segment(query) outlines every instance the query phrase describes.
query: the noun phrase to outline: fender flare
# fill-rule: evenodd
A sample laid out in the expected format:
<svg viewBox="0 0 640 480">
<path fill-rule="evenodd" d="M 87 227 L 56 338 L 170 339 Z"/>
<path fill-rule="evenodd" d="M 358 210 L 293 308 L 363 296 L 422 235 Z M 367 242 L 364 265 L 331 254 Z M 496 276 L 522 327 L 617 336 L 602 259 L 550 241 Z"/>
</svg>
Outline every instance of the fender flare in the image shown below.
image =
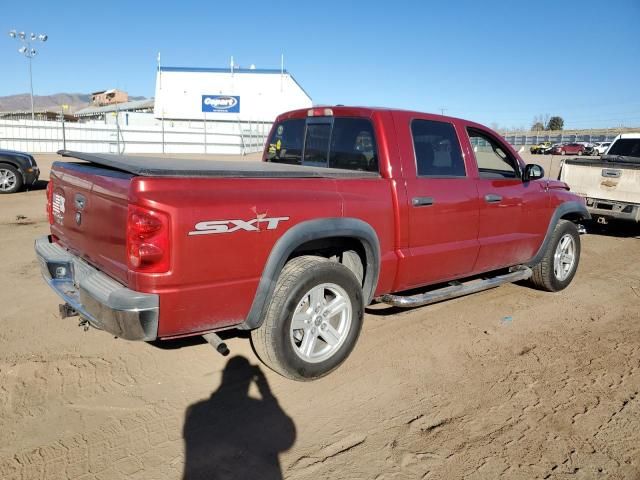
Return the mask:
<svg viewBox="0 0 640 480">
<path fill-rule="evenodd" d="M 583 220 L 587 220 L 591 219 L 591 216 L 584 204 L 578 201 L 568 201 L 559 205 L 554 212 L 550 220 L 544 240 L 541 245 L 536 254 L 530 261 L 526 262 L 526 265 L 532 267 L 539 263 L 542 259 L 545 253 L 554 230 L 559 221 L 567 214 L 576 214 Z"/>
<path fill-rule="evenodd" d="M 365 251 L 366 259 L 366 273 L 363 286 L 363 297 L 366 305 L 370 302 L 373 297 L 378 281 L 380 266 L 380 249 L 378 237 L 374 229 L 367 223 L 359 219 L 338 217 L 304 221 L 291 228 L 281 237 L 276 242 L 270 253 L 262 273 L 252 305 L 246 319 L 238 328 L 243 329 L 253 329 L 259 327 L 262 323 L 269 300 L 273 294 L 280 273 L 291 254 L 301 245 L 310 241 L 326 238 L 337 237 L 346 237 L 353 238 L 361 242 Z"/>
</svg>

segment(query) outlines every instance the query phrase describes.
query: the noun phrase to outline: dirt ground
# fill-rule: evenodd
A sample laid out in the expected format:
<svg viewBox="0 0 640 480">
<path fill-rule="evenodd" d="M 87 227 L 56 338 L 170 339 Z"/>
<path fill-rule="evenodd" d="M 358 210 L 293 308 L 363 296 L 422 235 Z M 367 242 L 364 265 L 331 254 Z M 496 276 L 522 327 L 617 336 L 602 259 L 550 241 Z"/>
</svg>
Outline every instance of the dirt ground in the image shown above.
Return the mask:
<svg viewBox="0 0 640 480">
<path fill-rule="evenodd" d="M 31 244 L 36 236 L 47 234 L 43 189 L 0 198 L 0 241 L 3 259 L 0 274 L 0 479 L 177 479 L 203 465 L 216 465 L 205 478 L 272 479 L 496 479 L 571 478 L 640 479 L 640 228 L 611 225 L 583 236 L 582 262 L 574 282 L 566 291 L 550 295 L 521 285 L 509 285 L 464 298 L 408 311 L 370 307 L 355 352 L 340 369 L 318 382 L 298 383 L 283 379 L 261 365 L 244 336 L 227 340 L 233 354 L 225 359 L 199 339 L 156 345 L 119 340 L 96 330 L 83 331 L 74 319 L 58 320 L 58 300 L 41 279 Z M 51 155 L 37 157 L 47 178 Z M 535 157 L 549 170 L 549 157 Z"/>
</svg>

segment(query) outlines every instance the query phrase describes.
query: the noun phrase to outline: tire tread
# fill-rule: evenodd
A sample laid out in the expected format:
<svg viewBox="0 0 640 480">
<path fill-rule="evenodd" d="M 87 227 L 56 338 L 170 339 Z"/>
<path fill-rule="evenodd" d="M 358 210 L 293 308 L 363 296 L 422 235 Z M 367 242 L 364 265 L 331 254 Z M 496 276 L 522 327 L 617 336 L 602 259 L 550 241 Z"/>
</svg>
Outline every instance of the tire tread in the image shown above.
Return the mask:
<svg viewBox="0 0 640 480">
<path fill-rule="evenodd" d="M 273 304 L 282 304 L 291 288 L 299 281 L 302 275 L 319 263 L 330 261 L 323 257 L 305 255 L 290 260 L 284 267 L 278 278 L 273 295 L 269 303 L 263 324 L 258 328 L 251 331 L 251 339 L 255 352 L 262 361 L 273 370 L 290 379 L 301 380 L 298 376 L 291 374 L 282 360 L 277 355 L 274 338 L 278 331 L 278 312 L 274 311 Z"/>
<path fill-rule="evenodd" d="M 566 229 L 573 230 L 576 236 L 578 236 L 577 231 L 577 227 L 571 221 L 562 219 L 558 221 L 543 257 L 539 263 L 532 267 L 533 273 L 529 281 L 538 289 L 550 292 L 554 292 L 563 288 L 559 288 L 554 284 L 553 261 L 554 250 L 560 236 Z M 579 259 L 580 248 L 579 241 L 579 237 L 577 237 L 577 248 L 578 257 L 574 268 L 577 270 Z M 567 284 L 570 283 L 571 279 Z"/>
</svg>

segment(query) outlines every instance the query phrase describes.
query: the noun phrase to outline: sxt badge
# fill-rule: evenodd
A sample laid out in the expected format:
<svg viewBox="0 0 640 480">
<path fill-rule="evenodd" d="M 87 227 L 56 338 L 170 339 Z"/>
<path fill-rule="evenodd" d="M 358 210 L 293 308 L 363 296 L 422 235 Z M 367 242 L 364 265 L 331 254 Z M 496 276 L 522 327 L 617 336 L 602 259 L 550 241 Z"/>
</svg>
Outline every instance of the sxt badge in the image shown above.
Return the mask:
<svg viewBox="0 0 640 480">
<path fill-rule="evenodd" d="M 229 233 L 235 232 L 239 230 L 250 231 L 260 231 L 260 224 L 266 223 L 266 230 L 275 230 L 278 226 L 279 222 L 289 220 L 290 217 L 274 217 L 272 218 L 256 218 L 248 221 L 240 220 L 230 220 L 208 221 L 199 222 L 195 226 L 195 230 L 189 232 L 189 236 L 194 235 Z"/>
</svg>

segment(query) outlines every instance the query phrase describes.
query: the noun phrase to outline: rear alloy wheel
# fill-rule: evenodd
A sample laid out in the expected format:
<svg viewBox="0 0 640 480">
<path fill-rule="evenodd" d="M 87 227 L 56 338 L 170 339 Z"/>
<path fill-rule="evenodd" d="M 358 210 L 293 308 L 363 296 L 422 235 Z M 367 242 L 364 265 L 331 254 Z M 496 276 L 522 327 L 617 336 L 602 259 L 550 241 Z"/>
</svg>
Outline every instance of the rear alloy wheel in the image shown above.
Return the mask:
<svg viewBox="0 0 640 480">
<path fill-rule="evenodd" d="M 302 296 L 301 300 L 295 309 L 290 327 L 290 339 L 295 353 L 303 360 L 310 363 L 319 363 L 329 358 L 335 354 L 346 340 L 351 326 L 352 314 L 352 307 L 347 293 L 337 284 L 328 283 L 316 286 Z"/>
<path fill-rule="evenodd" d="M 270 368 L 283 376 L 296 380 L 312 380 L 326 375 L 343 363 L 354 347 L 361 328 L 364 309 L 361 284 L 353 272 L 340 263 L 316 256 L 302 256 L 290 260 L 283 269 L 279 277 L 262 325 L 251 332 L 252 345 L 259 358 Z"/>
<path fill-rule="evenodd" d="M 580 237 L 576 225 L 569 220 L 560 220 L 556 226 L 541 261 L 531 269 L 534 271 L 530 281 L 539 289 L 553 292 L 562 290 L 570 284 L 577 270 L 581 250 Z"/>
<path fill-rule="evenodd" d="M 22 177 L 18 170 L 14 167 L 10 165 L 6 164 L 0 164 L 0 194 L 5 194 L 14 193 L 20 190 L 23 184 Z"/>
</svg>

